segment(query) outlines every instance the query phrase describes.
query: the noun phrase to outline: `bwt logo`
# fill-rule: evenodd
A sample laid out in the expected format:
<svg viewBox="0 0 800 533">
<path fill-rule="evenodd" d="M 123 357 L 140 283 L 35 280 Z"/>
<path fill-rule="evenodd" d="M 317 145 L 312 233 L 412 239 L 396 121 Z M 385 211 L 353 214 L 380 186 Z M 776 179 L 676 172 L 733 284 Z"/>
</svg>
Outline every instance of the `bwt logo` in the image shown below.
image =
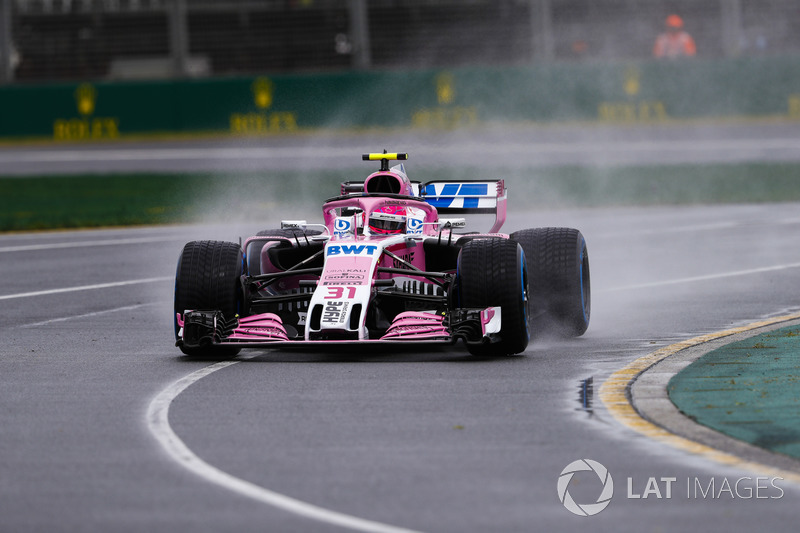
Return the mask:
<svg viewBox="0 0 800 533">
<path fill-rule="evenodd" d="M 377 246 L 373 245 L 335 245 L 333 246 L 328 246 L 327 251 L 327 256 L 344 255 L 373 255 L 378 248 Z"/>
<path fill-rule="evenodd" d="M 562 470 L 557 483 L 557 489 L 560 502 L 572 513 L 581 516 L 590 516 L 598 514 L 608 506 L 613 495 L 614 486 L 612 477 L 606 468 L 599 462 L 589 459 L 581 459 L 571 463 Z M 594 472 L 602 483 L 601 492 L 594 503 L 579 504 L 575 502 L 568 489 L 575 472 L 588 471 Z"/>
<path fill-rule="evenodd" d="M 423 220 L 414 218 L 408 218 L 408 229 L 407 233 L 421 233 L 423 226 Z"/>
<path fill-rule="evenodd" d="M 343 218 L 337 218 L 334 223 L 334 230 L 338 232 L 347 232 L 351 231 L 351 221 L 347 219 Z"/>
</svg>

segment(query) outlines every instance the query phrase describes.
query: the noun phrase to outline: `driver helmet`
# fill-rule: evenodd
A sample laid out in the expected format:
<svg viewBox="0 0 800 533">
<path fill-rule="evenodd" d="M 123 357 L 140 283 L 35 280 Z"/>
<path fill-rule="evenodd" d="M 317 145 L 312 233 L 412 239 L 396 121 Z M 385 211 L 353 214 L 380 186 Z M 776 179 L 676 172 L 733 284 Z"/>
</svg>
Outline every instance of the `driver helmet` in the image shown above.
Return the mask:
<svg viewBox="0 0 800 533">
<path fill-rule="evenodd" d="M 368 224 L 371 234 L 398 234 L 405 233 L 406 229 L 406 218 L 407 212 L 405 207 L 401 206 L 383 206 L 370 213 Z"/>
</svg>

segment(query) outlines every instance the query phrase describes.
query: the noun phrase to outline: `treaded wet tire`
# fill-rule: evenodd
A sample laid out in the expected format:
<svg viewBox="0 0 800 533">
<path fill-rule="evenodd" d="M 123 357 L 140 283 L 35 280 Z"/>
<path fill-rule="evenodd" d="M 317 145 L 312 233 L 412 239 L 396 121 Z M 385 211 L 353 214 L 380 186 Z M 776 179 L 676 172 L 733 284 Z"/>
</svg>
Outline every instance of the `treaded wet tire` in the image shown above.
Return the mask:
<svg viewBox="0 0 800 533">
<path fill-rule="evenodd" d="M 192 241 L 185 245 L 179 259 L 176 274 L 174 305 L 174 314 L 182 313 L 186 310 L 220 310 L 227 320 L 239 313 L 240 295 L 240 280 L 243 268 L 242 250 L 238 244 L 220 241 Z M 215 346 L 206 348 L 190 348 L 180 347 L 184 354 L 195 356 L 232 356 L 240 352 L 239 348 L 227 346 Z M 179 328 L 175 319 L 175 334 L 177 339 Z"/>
<path fill-rule="evenodd" d="M 591 295 L 589 261 L 586 243 L 580 231 L 570 228 L 546 227 L 544 228 L 526 229 L 514 233 L 509 237 L 521 245 L 525 253 L 529 276 L 529 287 L 528 314 L 530 322 L 531 334 L 535 337 L 544 333 L 565 337 L 576 337 L 582 335 L 588 328 L 591 310 Z"/>
<path fill-rule="evenodd" d="M 524 253 L 522 249 L 516 242 L 504 239 L 476 239 L 465 244 L 461 250 L 458 261 L 458 291 L 461 307 L 472 308 L 501 306 L 501 330 L 499 343 L 468 345 L 469 352 L 474 355 L 510 355 L 522 352 L 526 349 L 529 339 L 527 312 L 527 277 Z"/>
</svg>

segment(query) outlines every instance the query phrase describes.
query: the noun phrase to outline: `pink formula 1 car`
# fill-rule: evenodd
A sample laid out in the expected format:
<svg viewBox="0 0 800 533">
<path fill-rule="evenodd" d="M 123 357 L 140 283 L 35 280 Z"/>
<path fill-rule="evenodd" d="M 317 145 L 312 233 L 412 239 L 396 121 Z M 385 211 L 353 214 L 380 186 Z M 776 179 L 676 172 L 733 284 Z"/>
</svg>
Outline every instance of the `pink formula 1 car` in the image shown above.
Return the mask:
<svg viewBox="0 0 800 533">
<path fill-rule="evenodd" d="M 542 228 L 521 230 L 509 235 L 498 233 L 505 219 L 507 195 L 503 181 L 434 181 L 423 184 L 409 181 L 402 163 L 389 169 L 389 161 L 407 159 L 407 154 L 364 154 L 364 160 L 380 161 L 381 167 L 363 182 L 346 182 L 341 185 L 341 196 L 325 201 L 320 225 L 297 220 L 281 222 L 281 229 L 263 231 L 239 244 L 216 241 L 194 241 L 185 245 L 178 263 L 174 299 L 176 346 L 189 355 L 231 355 L 243 348 L 310 347 L 340 343 L 454 343 L 461 339 L 472 355 L 516 354 L 525 351 L 531 336 L 547 331 L 566 336 L 579 336 L 587 330 L 590 312 L 590 277 L 586 244 L 580 232 L 570 228 Z M 490 212 L 496 219 L 488 234 L 459 232 L 466 219 L 439 216 Z"/>
</svg>

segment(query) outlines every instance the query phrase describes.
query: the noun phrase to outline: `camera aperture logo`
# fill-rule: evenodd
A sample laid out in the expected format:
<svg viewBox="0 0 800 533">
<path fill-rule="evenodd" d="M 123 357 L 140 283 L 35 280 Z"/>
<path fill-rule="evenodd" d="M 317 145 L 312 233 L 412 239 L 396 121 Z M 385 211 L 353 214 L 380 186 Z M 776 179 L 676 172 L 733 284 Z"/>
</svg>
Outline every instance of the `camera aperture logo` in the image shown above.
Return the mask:
<svg viewBox="0 0 800 533">
<path fill-rule="evenodd" d="M 579 516 L 593 516 L 604 510 L 609 504 L 613 495 L 614 486 L 612 477 L 604 465 L 591 459 L 580 459 L 569 464 L 563 469 L 558 479 L 557 488 L 559 499 L 566 509 Z M 602 484 L 602 488 L 596 502 L 580 504 L 575 501 L 569 491 L 569 485 L 576 472 L 591 471 L 595 473 Z"/>
</svg>

